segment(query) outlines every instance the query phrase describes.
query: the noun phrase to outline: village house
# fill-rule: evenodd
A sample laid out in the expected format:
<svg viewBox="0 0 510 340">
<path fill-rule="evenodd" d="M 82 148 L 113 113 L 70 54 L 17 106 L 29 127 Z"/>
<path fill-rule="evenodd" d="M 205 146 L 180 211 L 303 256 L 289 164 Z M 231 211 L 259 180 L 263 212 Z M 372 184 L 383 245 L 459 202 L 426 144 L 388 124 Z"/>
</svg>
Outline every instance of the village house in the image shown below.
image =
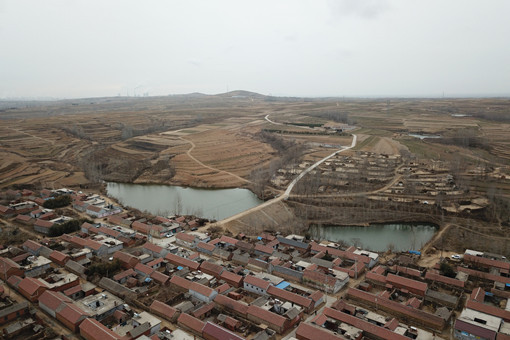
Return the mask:
<svg viewBox="0 0 510 340">
<path fill-rule="evenodd" d="M 144 253 L 149 254 L 154 258 L 164 258 L 169 252 L 167 249 L 149 242 L 146 242 L 143 247 L 142 250 Z"/>
<path fill-rule="evenodd" d="M 81 300 L 76 301 L 76 305 L 85 312 L 92 317 L 99 321 L 100 321 L 112 314 L 117 310 L 121 310 L 124 309 L 124 301 L 107 291 L 103 291 L 102 293 L 97 294 L 88 296 Z"/>
<path fill-rule="evenodd" d="M 35 277 L 43 274 L 44 273 L 50 268 L 52 261 L 42 256 L 31 256 L 27 258 L 28 265 L 22 266 L 22 268 L 24 271 L 24 275 L 28 277 Z"/>
<path fill-rule="evenodd" d="M 120 340 L 122 337 L 103 325 L 98 321 L 92 318 L 86 318 L 79 326 L 80 331 L 80 335 L 87 340 Z"/>
<path fill-rule="evenodd" d="M 269 287 L 271 284 L 271 282 L 262 279 L 251 275 L 246 275 L 243 281 L 244 289 L 250 292 L 251 292 L 255 293 L 259 295 L 267 295 L 267 291 Z"/>
<path fill-rule="evenodd" d="M 154 300 L 150 307 L 150 311 L 156 315 L 157 315 L 173 323 L 175 323 L 180 313 L 178 310 L 158 300 Z"/>
<path fill-rule="evenodd" d="M 197 245 L 196 249 L 197 251 L 208 255 L 212 255 L 216 247 L 212 244 L 203 242 L 199 242 Z"/>
<path fill-rule="evenodd" d="M 133 268 L 140 262 L 138 258 L 128 253 L 122 251 L 118 251 L 114 253 L 113 258 L 119 260 L 124 268 L 126 269 Z"/>
<path fill-rule="evenodd" d="M 24 301 L 23 302 L 12 304 L 12 305 L 2 309 L 0 309 L 0 325 L 2 325 L 10 322 L 18 318 L 29 314 L 30 312 L 30 308 L 28 302 Z"/>
<path fill-rule="evenodd" d="M 41 233 L 46 234 L 50 233 L 49 232 L 49 230 L 54 224 L 53 222 L 47 221 L 39 218 L 39 219 L 36 220 L 34 224 L 34 230 Z"/>
<path fill-rule="evenodd" d="M 20 280 L 14 284 L 15 289 L 22 295 L 30 301 L 36 303 L 39 298 L 49 287 L 39 280 L 31 277 L 27 277 Z M 16 281 L 10 281 L 12 283 Z"/>
<path fill-rule="evenodd" d="M 2 205 L 0 205 L 0 216 L 5 217 L 3 218 L 8 218 L 12 217 L 16 214 L 14 209 L 13 209 L 10 207 Z"/>
<path fill-rule="evenodd" d="M 23 243 L 22 248 L 26 251 L 35 256 L 39 256 L 40 250 L 42 249 L 43 245 L 35 241 L 31 240 L 28 240 Z"/>
<path fill-rule="evenodd" d="M 26 225 L 30 225 L 32 221 L 32 218 L 28 215 L 17 215 L 16 217 L 16 221 L 22 224 Z"/>
<path fill-rule="evenodd" d="M 47 313 L 61 322 L 68 328 L 76 333 L 81 322 L 90 316 L 73 303 L 71 299 L 59 292 L 54 292 L 49 290 L 44 292 L 39 299 L 39 307 Z"/>
<path fill-rule="evenodd" d="M 186 313 L 181 313 L 178 318 L 177 320 L 177 324 L 184 329 L 192 333 L 201 337 L 202 335 L 202 331 L 205 326 L 204 322 Z"/>
<path fill-rule="evenodd" d="M 169 283 L 170 279 L 170 277 L 158 271 L 154 270 L 150 275 L 150 278 L 155 282 L 161 285 L 165 285 Z"/>
</svg>

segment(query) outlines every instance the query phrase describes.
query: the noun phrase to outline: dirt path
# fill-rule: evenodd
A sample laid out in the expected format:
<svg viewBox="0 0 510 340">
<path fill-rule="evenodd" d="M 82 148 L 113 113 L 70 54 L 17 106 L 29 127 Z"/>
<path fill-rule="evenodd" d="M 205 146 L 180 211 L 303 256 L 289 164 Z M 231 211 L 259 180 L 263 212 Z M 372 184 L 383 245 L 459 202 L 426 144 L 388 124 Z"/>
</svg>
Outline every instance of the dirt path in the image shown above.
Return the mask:
<svg viewBox="0 0 510 340">
<path fill-rule="evenodd" d="M 186 139 L 183 137 L 179 137 L 179 140 L 180 139 L 190 144 L 191 144 L 191 148 L 187 151 L 186 152 L 187 156 L 193 160 L 201 166 L 216 172 L 225 173 L 235 178 L 244 182 L 252 184 L 252 182 L 241 177 L 233 173 L 227 171 L 214 168 L 207 165 L 203 163 L 192 155 L 191 153 L 193 149 L 194 149 L 196 145 L 190 140 Z"/>
<path fill-rule="evenodd" d="M 53 145 L 55 145 L 55 141 L 54 140 L 50 140 L 37 136 L 34 135 L 20 130 L 21 129 L 17 129 L 10 127 L 8 127 L 6 128 L 17 132 L 20 133 L 24 134 L 33 138 L 41 140 L 45 142 L 47 142 Z"/>
</svg>

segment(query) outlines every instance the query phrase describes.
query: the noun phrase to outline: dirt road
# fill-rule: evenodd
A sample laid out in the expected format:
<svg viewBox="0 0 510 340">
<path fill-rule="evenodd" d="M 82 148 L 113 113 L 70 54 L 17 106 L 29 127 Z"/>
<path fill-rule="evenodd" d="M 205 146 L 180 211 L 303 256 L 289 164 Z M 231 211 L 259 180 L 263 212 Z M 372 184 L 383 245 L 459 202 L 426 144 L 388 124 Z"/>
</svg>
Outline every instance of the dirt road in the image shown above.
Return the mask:
<svg viewBox="0 0 510 340">
<path fill-rule="evenodd" d="M 230 217 L 214 223 L 214 225 L 219 226 L 223 226 L 230 222 L 244 217 L 282 200 L 288 199 L 293 188 L 300 179 L 305 175 L 325 161 L 329 159 L 339 153 L 352 148 L 356 145 L 357 137 L 356 135 L 353 135 L 351 146 L 341 149 L 336 151 L 330 155 L 322 159 L 315 163 L 305 170 L 289 184 L 284 194 L 272 199 L 265 202 L 257 206 L 242 212 Z"/>
<path fill-rule="evenodd" d="M 183 137 L 178 138 L 192 145 L 190 149 L 186 151 L 187 156 L 193 160 L 201 166 L 211 170 L 214 171 L 221 173 L 225 173 L 241 181 L 248 183 L 252 183 L 252 182 L 241 177 L 233 173 L 211 167 L 203 163 L 191 154 L 192 150 L 197 146 L 190 140 L 186 139 Z"/>
</svg>

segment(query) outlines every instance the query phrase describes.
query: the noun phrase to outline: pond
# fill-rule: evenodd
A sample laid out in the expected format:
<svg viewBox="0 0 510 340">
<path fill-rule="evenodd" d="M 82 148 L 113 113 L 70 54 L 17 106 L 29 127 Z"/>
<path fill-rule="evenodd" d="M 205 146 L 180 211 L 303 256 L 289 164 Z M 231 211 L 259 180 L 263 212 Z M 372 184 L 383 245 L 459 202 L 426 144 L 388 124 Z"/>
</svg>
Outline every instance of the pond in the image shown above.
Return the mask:
<svg viewBox="0 0 510 340">
<path fill-rule="evenodd" d="M 256 206 L 264 202 L 256 197 L 257 196 L 247 189 L 210 189 L 188 188 L 178 186 L 162 185 L 132 184 L 108 182 L 106 187 L 108 195 L 115 198 L 122 204 L 142 211 L 146 211 L 154 215 L 159 215 L 164 216 L 176 214 L 177 215 L 193 215 L 204 218 L 220 220 Z"/>
<path fill-rule="evenodd" d="M 443 136 L 437 135 L 433 135 L 421 134 L 409 133 L 409 137 L 410 136 L 421 139 L 421 140 L 426 139 L 435 139 L 440 138 Z"/>
<path fill-rule="evenodd" d="M 384 251 L 388 250 L 389 245 L 393 245 L 393 251 L 419 250 L 432 238 L 436 231 L 436 226 L 432 224 L 420 223 L 399 223 L 397 224 L 372 224 L 368 227 L 358 226 L 320 226 L 314 225 L 309 228 L 311 238 L 317 241 L 328 240 L 334 242 L 342 241 L 350 245 L 354 245 L 368 250 L 377 251 Z"/>
</svg>

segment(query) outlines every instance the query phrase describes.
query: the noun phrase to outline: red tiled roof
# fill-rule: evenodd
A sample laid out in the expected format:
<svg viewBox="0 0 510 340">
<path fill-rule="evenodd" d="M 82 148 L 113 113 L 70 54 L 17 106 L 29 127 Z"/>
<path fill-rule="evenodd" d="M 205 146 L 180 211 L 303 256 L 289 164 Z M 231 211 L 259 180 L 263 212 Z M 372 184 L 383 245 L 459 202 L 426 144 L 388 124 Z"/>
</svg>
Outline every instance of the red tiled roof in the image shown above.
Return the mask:
<svg viewBox="0 0 510 340">
<path fill-rule="evenodd" d="M 378 337 L 382 339 L 395 340 L 409 340 L 409 338 L 407 337 L 391 331 L 385 328 L 378 326 L 367 321 L 363 320 L 351 315 L 334 310 L 326 306 L 323 311 L 325 315 L 336 320 L 346 323 L 362 330 L 373 336 Z"/>
<path fill-rule="evenodd" d="M 317 290 L 316 292 L 312 293 L 309 297 L 312 301 L 316 302 L 318 301 L 324 297 L 324 293 L 320 292 L 322 291 Z"/>
<path fill-rule="evenodd" d="M 31 220 L 31 217 L 27 215 L 18 215 L 17 214 L 16 219 L 23 222 L 27 222 Z"/>
<path fill-rule="evenodd" d="M 233 311 L 243 316 L 246 316 L 249 306 L 241 302 L 235 300 L 223 295 L 217 295 L 214 300 L 215 303 Z"/>
<path fill-rule="evenodd" d="M 143 248 L 155 253 L 156 253 L 160 254 L 163 249 L 163 248 L 159 246 L 149 242 L 146 242 L 143 247 Z"/>
<path fill-rule="evenodd" d="M 39 303 L 40 303 L 46 306 L 51 310 L 55 312 L 57 311 L 57 309 L 61 304 L 66 303 L 72 303 L 72 300 L 63 294 L 59 292 L 49 291 L 51 290 L 46 290 L 39 298 Z"/>
<path fill-rule="evenodd" d="M 257 251 L 268 254 L 272 254 L 274 251 L 275 250 L 271 247 L 266 245 L 260 244 L 256 244 L 254 249 Z"/>
<path fill-rule="evenodd" d="M 278 314 L 269 311 L 255 305 L 250 305 L 248 308 L 247 314 L 250 315 L 254 316 L 260 319 L 266 323 L 269 324 L 275 325 L 278 327 L 283 327 L 285 324 L 287 320 L 286 318 Z"/>
<path fill-rule="evenodd" d="M 445 320 L 440 317 L 422 310 L 413 308 L 405 305 L 397 301 L 393 301 L 385 298 L 381 295 L 377 296 L 368 292 L 362 291 L 358 289 L 349 288 L 347 292 L 347 297 L 363 301 L 372 305 L 379 304 L 379 306 L 386 308 L 388 312 L 394 311 L 402 315 L 406 315 L 410 319 L 419 320 L 420 322 L 424 322 L 438 329 L 442 329 L 444 326 Z"/>
<path fill-rule="evenodd" d="M 403 273 L 407 275 L 419 278 L 421 277 L 421 272 L 418 270 L 411 268 L 397 265 L 396 268 L 397 271 L 401 273 Z"/>
<path fill-rule="evenodd" d="M 137 258 L 132 255 L 121 251 L 116 251 L 118 252 L 115 252 L 113 257 L 124 263 L 129 265 L 130 266 L 134 267 L 139 261 Z"/>
<path fill-rule="evenodd" d="M 221 266 L 208 261 L 203 261 L 200 266 L 200 270 L 208 274 L 219 276 L 225 269 Z"/>
<path fill-rule="evenodd" d="M 42 246 L 41 244 L 32 240 L 28 240 L 24 242 L 22 246 L 34 251 L 35 251 L 39 250 Z"/>
<path fill-rule="evenodd" d="M 136 276 L 136 272 L 132 269 L 129 269 L 113 276 L 113 280 L 118 281 L 129 276 Z"/>
<path fill-rule="evenodd" d="M 202 334 L 202 331 L 205 325 L 206 324 L 202 321 L 186 313 L 181 313 L 177 321 L 180 324 L 200 334 Z"/>
<path fill-rule="evenodd" d="M 438 274 L 434 269 L 428 269 L 425 275 L 425 279 L 433 281 L 436 281 L 450 285 L 463 288 L 465 284 L 465 282 L 457 279 L 448 277 L 443 275 Z"/>
<path fill-rule="evenodd" d="M 149 275 L 154 272 L 154 269 L 144 264 L 140 263 L 138 263 L 135 267 L 134 269 L 137 271 L 141 272 L 147 275 Z"/>
<path fill-rule="evenodd" d="M 220 239 L 219 238 L 215 238 L 215 239 L 209 241 L 208 244 L 215 245 L 220 242 Z"/>
<path fill-rule="evenodd" d="M 70 296 L 81 291 L 82 291 L 82 289 L 81 285 L 77 285 L 75 286 L 70 288 L 64 291 L 64 295 L 69 296 Z"/>
<path fill-rule="evenodd" d="M 89 315 L 82 310 L 77 306 L 71 303 L 69 303 L 61 310 L 56 313 L 60 315 L 60 317 L 66 320 L 75 325 L 85 318 L 89 317 Z"/>
<path fill-rule="evenodd" d="M 190 290 L 189 289 L 191 285 L 191 281 L 176 275 L 173 275 L 170 280 L 170 283 L 175 285 L 183 289 L 188 290 Z"/>
<path fill-rule="evenodd" d="M 49 287 L 45 284 L 37 279 L 30 277 L 25 277 L 20 283 L 18 287 L 19 290 L 23 290 L 31 296 L 35 294 L 39 288 L 43 287 L 44 288 L 48 289 Z"/>
<path fill-rule="evenodd" d="M 199 242 L 197 246 L 197 249 L 204 249 L 212 252 L 215 248 L 215 245 L 209 243 Z"/>
<path fill-rule="evenodd" d="M 199 268 L 200 264 L 196 262 L 189 260 L 174 254 L 170 253 L 168 253 L 165 257 L 170 263 L 174 264 L 174 265 L 187 267 L 193 270 L 197 270 Z"/>
<path fill-rule="evenodd" d="M 215 290 L 211 288 L 197 282 L 191 282 L 189 289 L 194 291 L 204 296 L 209 297 L 215 292 Z"/>
<path fill-rule="evenodd" d="M 115 238 L 119 237 L 121 234 L 120 232 L 103 226 L 102 226 L 98 228 L 98 231 L 102 233 L 112 237 Z"/>
<path fill-rule="evenodd" d="M 120 340 L 122 337 L 117 334 L 109 329 L 98 321 L 92 318 L 87 318 L 79 326 L 80 330 L 80 334 L 88 340 Z M 90 336 L 91 337 L 85 336 L 85 334 Z"/>
<path fill-rule="evenodd" d="M 54 261 L 55 260 L 58 262 L 62 262 L 66 260 L 66 258 L 69 258 L 69 256 L 59 251 L 54 250 L 51 254 L 50 252 L 50 257 L 49 255 L 50 260 Z"/>
<path fill-rule="evenodd" d="M 243 281 L 243 277 L 240 275 L 238 275 L 227 270 L 225 270 L 221 273 L 220 278 L 220 279 L 225 280 L 225 281 L 234 283 L 238 285 Z"/>
<path fill-rule="evenodd" d="M 279 298 L 285 301 L 291 302 L 308 309 L 312 307 L 313 303 L 311 299 L 291 292 L 278 288 L 274 286 L 269 286 L 268 290 L 267 288 L 267 293 L 271 295 Z"/>
<path fill-rule="evenodd" d="M 150 276 L 152 279 L 160 283 L 160 284 L 164 284 L 169 281 L 170 277 L 169 276 L 157 271 L 154 271 Z"/>
<path fill-rule="evenodd" d="M 221 242 L 223 242 L 235 245 L 240 241 L 236 239 L 228 236 L 222 235 L 220 239 Z"/>
<path fill-rule="evenodd" d="M 424 295 L 428 288 L 428 286 L 426 283 L 406 278 L 392 274 L 388 274 L 386 277 L 386 281 L 391 284 L 397 287 L 403 287 L 409 290 L 409 291 L 419 293 L 419 294 Z"/>
<path fill-rule="evenodd" d="M 216 288 L 216 292 L 217 290 L 219 294 L 220 294 L 224 292 L 229 289 L 230 289 L 231 286 L 227 283 L 225 283 L 220 286 Z"/>
<path fill-rule="evenodd" d="M 151 261 L 147 263 L 147 266 L 152 267 L 160 263 L 165 262 L 165 259 L 163 258 L 158 258 L 156 259 Z"/>
<path fill-rule="evenodd" d="M 54 223 L 52 222 L 40 219 L 37 219 L 34 225 L 35 226 L 50 229 L 48 228 L 52 227 Z"/>
<path fill-rule="evenodd" d="M 215 303 L 214 302 L 210 302 L 210 303 L 205 304 L 201 307 L 194 311 L 192 315 L 197 318 L 199 318 L 210 311 L 215 307 Z"/>
<path fill-rule="evenodd" d="M 264 290 L 267 290 L 271 284 L 270 282 L 256 277 L 251 275 L 247 275 L 244 279 L 244 283 L 246 283 L 260 288 Z"/>
<path fill-rule="evenodd" d="M 103 209 L 103 208 L 92 205 L 88 205 L 86 209 L 90 211 L 92 211 L 98 213 L 102 211 Z"/>
<path fill-rule="evenodd" d="M 510 284 L 510 277 L 506 277 L 498 275 L 488 273 L 459 266 L 457 268 L 458 271 L 464 272 L 472 276 L 483 278 L 494 281 L 499 282 L 506 284 Z"/>
<path fill-rule="evenodd" d="M 169 319 L 171 319 L 178 311 L 178 310 L 158 300 L 154 300 L 150 307 L 151 312 L 155 312 L 161 314 L 159 315 L 163 315 Z"/>
<path fill-rule="evenodd" d="M 206 334 L 207 335 L 206 339 L 227 340 L 242 340 L 246 339 L 222 327 L 210 322 L 207 322 L 204 327 L 203 330 L 204 338 Z"/>
<path fill-rule="evenodd" d="M 193 243 L 195 240 L 195 236 L 193 235 L 182 232 L 180 232 L 175 235 L 175 237 L 178 239 L 189 243 Z"/>
<path fill-rule="evenodd" d="M 337 278 L 331 275 L 327 275 L 327 274 L 321 271 L 316 270 L 316 267 L 314 270 L 312 266 L 309 266 L 308 268 L 303 271 L 303 279 L 304 279 L 321 283 L 327 285 L 331 287 L 335 286 L 336 282 L 337 282 Z"/>
<path fill-rule="evenodd" d="M 510 270 L 510 262 L 503 261 L 490 259 L 488 258 L 481 257 L 468 254 L 464 254 L 463 259 L 465 262 L 469 262 L 478 264 L 487 267 L 493 267 L 503 269 Z"/>
<path fill-rule="evenodd" d="M 332 340 L 347 339 L 340 335 L 336 335 L 322 328 L 318 327 L 312 325 L 307 323 L 301 322 L 296 331 L 296 335 L 298 339 L 307 340 L 314 340 L 318 339 L 325 340 Z"/>
<path fill-rule="evenodd" d="M 367 264 L 371 261 L 370 257 L 363 255 L 359 255 L 348 251 L 344 251 L 339 249 L 323 246 L 315 242 L 311 242 L 311 250 L 315 252 L 321 252 L 321 251 L 325 252 L 327 251 L 329 255 L 336 256 L 342 258 L 346 258 L 354 260 L 357 260 L 358 262 L 367 263 Z"/>
</svg>

